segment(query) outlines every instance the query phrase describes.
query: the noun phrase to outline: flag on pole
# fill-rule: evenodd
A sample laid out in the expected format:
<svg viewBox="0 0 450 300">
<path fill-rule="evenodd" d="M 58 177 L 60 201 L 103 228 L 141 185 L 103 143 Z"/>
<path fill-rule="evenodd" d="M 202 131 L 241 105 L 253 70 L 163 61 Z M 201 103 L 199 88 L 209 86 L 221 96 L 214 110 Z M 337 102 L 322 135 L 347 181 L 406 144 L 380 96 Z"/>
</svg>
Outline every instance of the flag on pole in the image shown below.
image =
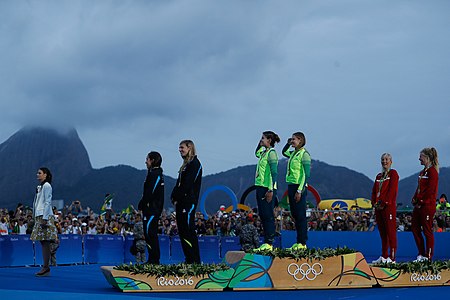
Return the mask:
<svg viewBox="0 0 450 300">
<path fill-rule="evenodd" d="M 278 202 L 278 206 L 286 210 L 290 210 L 289 199 L 288 195 L 288 191 L 286 190 L 282 197 L 281 201 Z"/>
<path fill-rule="evenodd" d="M 112 204 L 114 196 L 113 194 L 106 194 L 104 201 L 104 203 L 101 208 L 102 215 L 103 214 L 107 212 L 105 211 L 108 210 L 112 209 Z"/>
<path fill-rule="evenodd" d="M 129 205 L 129 206 L 121 211 L 121 214 L 125 214 L 127 215 L 131 214 L 134 210 L 132 206 L 133 205 Z"/>
</svg>

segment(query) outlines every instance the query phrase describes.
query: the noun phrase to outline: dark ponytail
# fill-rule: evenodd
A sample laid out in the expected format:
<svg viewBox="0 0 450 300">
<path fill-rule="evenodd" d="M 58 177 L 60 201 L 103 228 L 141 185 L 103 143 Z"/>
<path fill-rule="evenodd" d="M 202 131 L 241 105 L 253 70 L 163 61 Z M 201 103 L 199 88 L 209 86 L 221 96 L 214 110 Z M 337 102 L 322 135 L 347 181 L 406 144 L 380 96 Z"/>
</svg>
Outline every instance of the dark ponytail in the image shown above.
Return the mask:
<svg viewBox="0 0 450 300">
<path fill-rule="evenodd" d="M 160 167 L 162 163 L 162 157 L 159 152 L 154 151 L 152 151 L 147 155 L 148 159 L 152 160 L 152 167 Z"/>
<path fill-rule="evenodd" d="M 50 185 L 52 181 L 52 175 L 49 169 L 45 167 L 42 167 L 38 169 L 43 172 L 43 173 L 47 175 L 45 180 L 41 183 L 42 185 L 46 182 L 48 182 Z"/>
<path fill-rule="evenodd" d="M 280 139 L 278 135 L 272 131 L 267 131 L 263 132 L 263 134 L 266 138 L 271 140 L 270 144 L 272 148 L 275 144 L 280 142 Z"/>
</svg>

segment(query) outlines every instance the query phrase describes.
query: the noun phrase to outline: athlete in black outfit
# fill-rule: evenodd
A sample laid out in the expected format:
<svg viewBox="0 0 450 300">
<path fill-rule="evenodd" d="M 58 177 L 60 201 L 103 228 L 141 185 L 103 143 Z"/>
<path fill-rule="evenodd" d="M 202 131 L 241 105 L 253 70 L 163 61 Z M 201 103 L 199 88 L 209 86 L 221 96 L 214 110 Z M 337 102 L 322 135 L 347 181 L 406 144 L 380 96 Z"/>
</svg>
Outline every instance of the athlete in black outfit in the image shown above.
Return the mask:
<svg viewBox="0 0 450 300">
<path fill-rule="evenodd" d="M 158 236 L 158 225 L 164 204 L 164 180 L 163 171 L 161 167 L 162 159 L 161 155 L 157 152 L 152 151 L 147 155 L 146 162 L 148 171 L 146 179 L 144 183 L 143 195 L 138 205 L 138 209 L 143 212 L 143 217 L 144 233 L 149 256 L 148 257 L 147 263 L 156 264 L 160 264 L 160 250 Z"/>
<path fill-rule="evenodd" d="M 193 142 L 189 140 L 185 140 L 180 143 L 179 151 L 183 159 L 183 163 L 179 171 L 179 175 L 175 186 L 171 195 L 172 203 L 175 205 L 177 225 L 186 263 L 201 263 L 197 235 L 195 229 L 195 214 L 198 202 L 202 178 L 202 167 L 200 162 L 197 158 L 196 153 L 195 146 Z"/>
</svg>

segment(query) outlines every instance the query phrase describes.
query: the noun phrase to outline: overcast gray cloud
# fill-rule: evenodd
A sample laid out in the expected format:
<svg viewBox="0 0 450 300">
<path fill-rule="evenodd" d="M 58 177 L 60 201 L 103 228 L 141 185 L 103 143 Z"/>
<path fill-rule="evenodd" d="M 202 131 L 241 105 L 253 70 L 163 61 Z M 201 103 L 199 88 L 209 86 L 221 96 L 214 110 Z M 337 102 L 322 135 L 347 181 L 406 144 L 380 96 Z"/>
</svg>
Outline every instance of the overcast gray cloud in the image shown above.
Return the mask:
<svg viewBox="0 0 450 300">
<path fill-rule="evenodd" d="M 418 153 L 424 146 L 436 146 L 442 166 L 449 166 L 450 148 L 449 96 L 450 92 L 450 2 L 446 1 L 346 1 L 0 1 L 0 102 L 1 142 L 25 125 L 32 124 L 76 127 L 90 155 L 93 166 L 98 168 L 110 165 L 127 164 L 143 169 L 145 155 L 150 149 L 163 153 L 166 173 L 175 176 L 180 160 L 177 150 L 179 140 L 189 138 L 195 141 L 207 175 L 238 166 L 256 163 L 253 151 L 262 131 L 272 129 L 282 137 L 282 143 L 295 131 L 304 131 L 312 157 L 331 164 L 346 166 L 372 177 L 378 172 L 381 152 L 392 152 L 399 175 L 405 177 L 419 170 Z"/>
</svg>

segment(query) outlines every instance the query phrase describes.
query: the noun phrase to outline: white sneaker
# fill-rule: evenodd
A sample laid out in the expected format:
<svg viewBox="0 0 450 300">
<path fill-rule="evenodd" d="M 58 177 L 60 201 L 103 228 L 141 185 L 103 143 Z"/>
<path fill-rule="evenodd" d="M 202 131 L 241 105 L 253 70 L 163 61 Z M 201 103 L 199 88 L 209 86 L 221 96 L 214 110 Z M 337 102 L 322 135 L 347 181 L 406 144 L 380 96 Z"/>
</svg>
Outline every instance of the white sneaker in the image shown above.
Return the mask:
<svg viewBox="0 0 450 300">
<path fill-rule="evenodd" d="M 390 257 L 388 257 L 385 262 L 387 263 L 391 263 L 395 264 L 396 263 L 394 259 L 393 261 Z"/>
<path fill-rule="evenodd" d="M 387 258 L 386 260 L 385 258 L 381 256 L 376 260 L 372 261 L 372 264 L 376 264 L 385 263 L 387 262 Z"/>
<path fill-rule="evenodd" d="M 423 255 L 418 255 L 416 260 L 412 261 L 415 262 L 421 262 L 428 261 L 428 258 L 426 257 L 421 256 Z"/>
</svg>

